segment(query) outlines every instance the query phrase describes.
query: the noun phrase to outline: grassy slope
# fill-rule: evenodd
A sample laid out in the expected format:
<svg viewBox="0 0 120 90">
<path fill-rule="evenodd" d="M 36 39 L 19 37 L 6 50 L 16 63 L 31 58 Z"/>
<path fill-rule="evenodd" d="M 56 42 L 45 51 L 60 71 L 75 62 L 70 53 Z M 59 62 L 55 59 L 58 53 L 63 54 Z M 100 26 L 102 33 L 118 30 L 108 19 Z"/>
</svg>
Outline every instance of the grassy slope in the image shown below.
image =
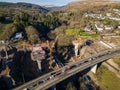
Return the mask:
<svg viewBox="0 0 120 90">
<path fill-rule="evenodd" d="M 72 35 L 77 36 L 75 35 L 85 38 L 97 38 L 98 36 L 98 34 L 90 34 L 87 32 L 85 32 L 80 29 L 67 29 L 66 31 L 65 29 L 65 34 L 70 35 Z"/>
<path fill-rule="evenodd" d="M 119 65 L 120 68 L 120 56 L 116 57 L 112 59 Z"/>
<path fill-rule="evenodd" d="M 2 35 L 4 28 L 5 30 L 5 25 L 4 24 L 0 24 L 0 36 Z"/>
<path fill-rule="evenodd" d="M 74 9 L 86 11 L 93 9 L 95 10 L 100 9 L 106 8 L 106 12 L 108 8 L 106 7 L 108 6 L 112 7 L 110 6 L 115 6 L 115 7 L 120 5 L 120 3 L 118 2 L 104 1 L 100 0 L 96 1 L 92 0 L 94 1 L 86 1 L 88 2 L 84 1 L 72 2 L 68 4 L 65 8 L 66 9 L 70 10 L 68 9 Z"/>
<path fill-rule="evenodd" d="M 97 73 L 97 77 L 99 82 L 102 89 L 103 90 L 120 90 L 120 79 L 117 77 L 116 76 L 113 72 L 110 71 L 106 68 L 102 66 L 102 67 L 99 68 Z"/>
</svg>

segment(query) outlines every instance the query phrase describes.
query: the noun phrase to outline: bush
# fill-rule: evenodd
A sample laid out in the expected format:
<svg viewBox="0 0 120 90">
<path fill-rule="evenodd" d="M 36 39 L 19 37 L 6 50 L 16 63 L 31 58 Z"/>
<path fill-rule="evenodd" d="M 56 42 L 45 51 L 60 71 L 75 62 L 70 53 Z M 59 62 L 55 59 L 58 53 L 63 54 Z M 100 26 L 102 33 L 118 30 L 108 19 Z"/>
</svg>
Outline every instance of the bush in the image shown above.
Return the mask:
<svg viewBox="0 0 120 90">
<path fill-rule="evenodd" d="M 69 82 L 66 87 L 66 90 L 77 90 L 73 83 L 74 82 Z"/>
<path fill-rule="evenodd" d="M 74 36 L 72 35 L 67 35 L 61 34 L 60 36 L 59 34 L 58 41 L 58 46 L 67 46 L 72 45 L 72 41 L 74 40 Z"/>
<path fill-rule="evenodd" d="M 4 22 L 5 21 L 5 17 L 4 16 L 0 16 L 0 22 Z"/>
<path fill-rule="evenodd" d="M 1 39 L 4 39 L 9 40 L 12 35 L 17 31 L 17 29 L 13 24 L 9 24 L 5 26 L 5 31 L 4 29 L 1 37 Z"/>
</svg>

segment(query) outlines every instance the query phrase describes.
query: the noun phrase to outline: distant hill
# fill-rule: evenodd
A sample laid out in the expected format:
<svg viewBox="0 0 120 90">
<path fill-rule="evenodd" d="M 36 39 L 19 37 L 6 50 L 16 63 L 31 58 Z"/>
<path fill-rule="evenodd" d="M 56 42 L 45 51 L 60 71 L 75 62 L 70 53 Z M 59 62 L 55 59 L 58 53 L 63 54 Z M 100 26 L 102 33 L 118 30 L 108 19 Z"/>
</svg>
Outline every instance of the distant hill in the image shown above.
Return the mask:
<svg viewBox="0 0 120 90">
<path fill-rule="evenodd" d="M 27 3 L 20 2 L 18 3 L 14 3 L 4 2 L 0 2 L 0 7 L 8 7 L 13 8 L 11 7 L 16 8 L 22 8 L 26 9 L 24 8 L 34 10 L 46 13 L 50 10 L 44 8 L 44 7 L 38 5 Z"/>
<path fill-rule="evenodd" d="M 52 11 L 60 10 L 65 7 L 63 6 L 58 6 L 48 5 L 44 5 L 46 6 L 42 6 L 46 9 Z"/>
<path fill-rule="evenodd" d="M 84 11 L 85 10 L 94 9 L 98 7 L 99 9 L 99 7 L 103 7 L 107 5 L 111 5 L 120 4 L 119 2 L 117 2 L 110 0 L 77 0 L 79 1 L 75 1 L 67 4 L 64 8 L 64 10 L 68 10 L 73 9 L 83 10 Z"/>
</svg>

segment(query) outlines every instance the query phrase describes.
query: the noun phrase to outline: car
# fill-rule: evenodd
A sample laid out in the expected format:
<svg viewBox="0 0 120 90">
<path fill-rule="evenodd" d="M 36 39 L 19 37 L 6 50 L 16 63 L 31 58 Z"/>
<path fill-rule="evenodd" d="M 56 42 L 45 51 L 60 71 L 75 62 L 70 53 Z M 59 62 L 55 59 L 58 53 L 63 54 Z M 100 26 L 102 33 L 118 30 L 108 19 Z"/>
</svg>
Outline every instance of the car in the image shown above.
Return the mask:
<svg viewBox="0 0 120 90">
<path fill-rule="evenodd" d="M 81 65 L 83 63 L 79 63 L 75 65 L 77 66 L 77 67 Z"/>
<path fill-rule="evenodd" d="M 45 82 L 49 80 L 51 78 L 48 77 L 44 79 L 43 82 Z"/>
<path fill-rule="evenodd" d="M 87 83 L 91 80 L 89 76 L 87 75 L 86 74 L 83 78 L 83 79 L 85 82 L 86 83 Z"/>
<path fill-rule="evenodd" d="M 39 81 L 38 83 L 39 85 L 43 83 L 43 81 Z"/>
<path fill-rule="evenodd" d="M 88 60 L 85 60 L 84 63 L 88 62 Z"/>
<path fill-rule="evenodd" d="M 92 59 L 93 58 L 89 58 L 88 61 L 91 61 Z"/>
<path fill-rule="evenodd" d="M 70 65 L 70 69 L 72 69 L 76 67 L 76 65 L 72 65 L 71 67 Z"/>
<path fill-rule="evenodd" d="M 50 78 L 50 79 L 55 77 L 52 75 L 48 77 Z"/>
<path fill-rule="evenodd" d="M 32 85 L 32 87 L 35 87 L 39 84 L 35 83 L 37 84 Z"/>
<path fill-rule="evenodd" d="M 61 72 L 56 72 L 54 76 L 57 76 L 61 74 Z"/>
<path fill-rule="evenodd" d="M 66 72 L 66 71 L 70 70 L 70 66 L 68 66 L 64 68 L 63 67 L 62 72 Z"/>
</svg>

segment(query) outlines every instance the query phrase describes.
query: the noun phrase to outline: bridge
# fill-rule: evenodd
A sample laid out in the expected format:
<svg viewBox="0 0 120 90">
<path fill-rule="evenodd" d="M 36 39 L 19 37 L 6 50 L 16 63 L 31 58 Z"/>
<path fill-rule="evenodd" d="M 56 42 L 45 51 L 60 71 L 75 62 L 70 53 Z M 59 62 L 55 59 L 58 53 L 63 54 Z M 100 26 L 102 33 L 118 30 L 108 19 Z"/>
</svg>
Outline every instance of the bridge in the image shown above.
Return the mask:
<svg viewBox="0 0 120 90">
<path fill-rule="evenodd" d="M 13 89 L 14 90 L 44 90 L 56 85 L 57 84 L 66 79 L 86 69 L 91 67 L 91 68 L 95 65 L 103 62 L 109 59 L 118 55 L 120 55 L 120 48 L 115 48 L 117 49 L 114 49 L 98 53 L 98 54 L 92 56 L 81 60 L 67 65 L 57 70 L 51 72 L 39 77 L 24 84 L 18 87 Z"/>
</svg>

